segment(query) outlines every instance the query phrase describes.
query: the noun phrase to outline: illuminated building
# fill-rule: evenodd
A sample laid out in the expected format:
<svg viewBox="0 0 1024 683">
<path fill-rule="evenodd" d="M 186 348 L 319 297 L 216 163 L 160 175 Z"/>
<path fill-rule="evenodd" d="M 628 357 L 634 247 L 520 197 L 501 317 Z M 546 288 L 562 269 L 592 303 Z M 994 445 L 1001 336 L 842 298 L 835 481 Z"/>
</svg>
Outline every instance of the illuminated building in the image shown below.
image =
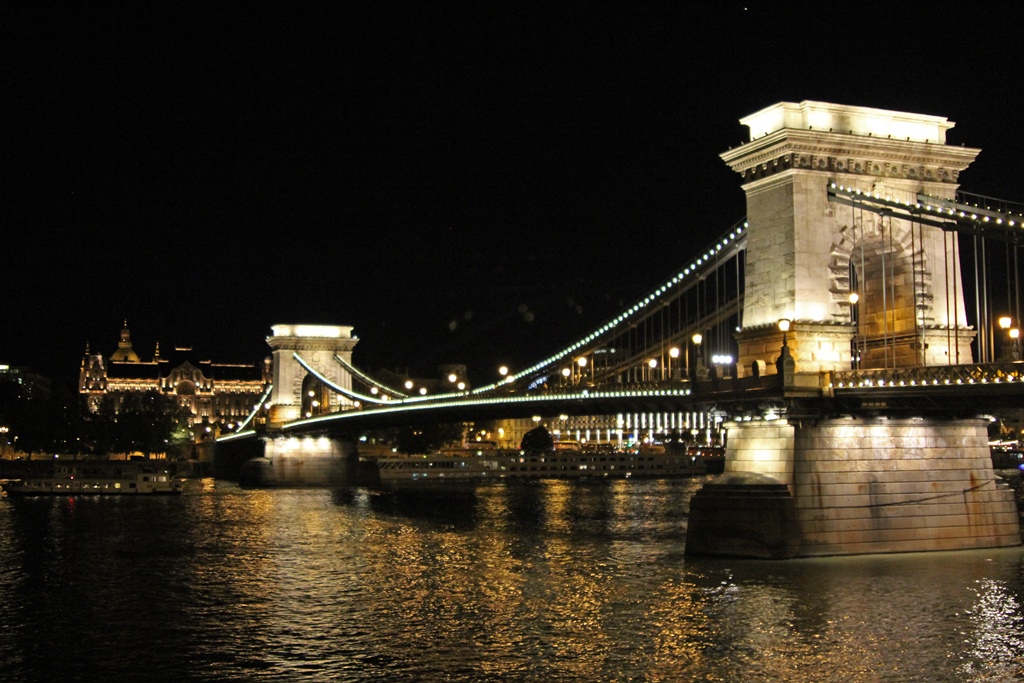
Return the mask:
<svg viewBox="0 0 1024 683">
<path fill-rule="evenodd" d="M 158 343 L 152 361 L 142 361 L 132 346 L 126 322 L 121 332 L 117 350 L 108 357 L 91 353 L 87 345 L 80 370 L 79 391 L 92 411 L 97 411 L 106 396 L 116 396 L 121 404 L 127 394 L 153 391 L 173 398 L 182 406 L 187 407 L 191 415 L 190 424 L 194 429 L 210 427 L 214 434 L 247 416 L 258 401 L 271 377 L 271 358 L 266 358 L 262 363 L 244 364 L 227 364 L 198 359 L 190 347 L 177 347 L 168 357 L 162 356 Z"/>
</svg>

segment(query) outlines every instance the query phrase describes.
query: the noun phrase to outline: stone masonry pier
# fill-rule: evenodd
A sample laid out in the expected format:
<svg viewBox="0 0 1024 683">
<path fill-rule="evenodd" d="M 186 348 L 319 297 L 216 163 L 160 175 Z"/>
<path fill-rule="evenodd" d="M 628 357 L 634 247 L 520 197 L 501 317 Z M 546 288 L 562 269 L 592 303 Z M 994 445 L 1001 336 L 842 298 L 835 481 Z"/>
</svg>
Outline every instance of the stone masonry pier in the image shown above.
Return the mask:
<svg viewBox="0 0 1024 683">
<path fill-rule="evenodd" d="M 839 418 L 803 424 L 779 420 L 730 424 L 727 465 L 720 491 L 710 484 L 695 497 L 690 519 L 697 533 L 688 533 L 687 552 L 693 554 L 782 557 L 963 549 L 1020 545 L 1021 539 L 1014 492 L 994 474 L 989 452 L 986 420 Z M 731 483 L 744 481 L 753 487 L 744 491 Z M 714 532 L 700 531 L 710 523 Z"/>
</svg>

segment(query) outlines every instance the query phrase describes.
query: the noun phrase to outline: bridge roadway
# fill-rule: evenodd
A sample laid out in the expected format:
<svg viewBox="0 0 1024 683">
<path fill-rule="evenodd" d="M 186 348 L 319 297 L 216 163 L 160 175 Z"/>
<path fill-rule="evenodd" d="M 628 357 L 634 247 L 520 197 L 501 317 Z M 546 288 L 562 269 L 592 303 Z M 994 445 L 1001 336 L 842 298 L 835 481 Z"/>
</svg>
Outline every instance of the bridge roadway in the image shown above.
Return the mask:
<svg viewBox="0 0 1024 683">
<path fill-rule="evenodd" d="M 692 412 L 717 413 L 726 419 L 743 420 L 777 417 L 812 419 L 841 415 L 884 415 L 968 417 L 983 414 L 999 414 L 1009 408 L 1024 408 L 1024 362 L 790 374 L 787 384 L 781 374 L 741 378 L 723 378 L 697 381 L 677 380 L 631 385 L 586 386 L 491 395 L 476 395 L 409 402 L 397 401 L 387 407 L 352 410 L 293 421 L 280 426 L 282 433 L 301 435 L 339 435 L 394 426 L 557 415 L 610 415 L 622 413 Z"/>
</svg>

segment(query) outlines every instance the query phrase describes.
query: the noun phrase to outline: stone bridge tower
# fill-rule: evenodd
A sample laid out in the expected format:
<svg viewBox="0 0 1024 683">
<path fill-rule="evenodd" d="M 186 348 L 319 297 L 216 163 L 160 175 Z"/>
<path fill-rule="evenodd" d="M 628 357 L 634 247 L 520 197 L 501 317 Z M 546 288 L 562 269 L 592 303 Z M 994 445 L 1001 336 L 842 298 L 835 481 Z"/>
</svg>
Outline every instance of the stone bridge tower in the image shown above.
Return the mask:
<svg viewBox="0 0 1024 683">
<path fill-rule="evenodd" d="M 807 101 L 777 104 L 740 120 L 750 128 L 750 142 L 721 156 L 744 179 L 748 220 L 745 301 L 739 343 L 740 361 L 746 366 L 760 359 L 770 368 L 782 350 L 781 318 L 792 321 L 787 343 L 796 363 L 792 376 L 785 362 L 779 402 L 786 414 L 728 423 L 725 474 L 707 484 L 692 498 L 687 535 L 687 553 L 781 557 L 960 549 L 1020 545 L 1020 524 L 1013 491 L 995 477 L 988 447 L 987 418 L 935 412 L 913 417 L 880 404 L 863 413 L 832 415 L 826 409 L 790 414 L 787 399 L 821 392 L 821 371 L 848 370 L 859 351 L 861 368 L 971 363 L 972 330 L 967 328 L 956 235 L 830 200 L 831 183 L 899 201 L 916 203 L 918 192 L 952 200 L 960 174 L 980 150 L 945 145 L 945 132 L 953 125 L 944 118 Z M 848 295 L 860 294 L 855 306 Z"/>
<path fill-rule="evenodd" d="M 274 325 L 267 341 L 273 352 L 273 388 L 271 397 L 270 424 L 276 425 L 318 413 L 335 411 L 341 407 L 340 403 L 347 400 L 332 391 L 327 390 L 315 376 L 307 372 L 295 357 L 296 353 L 309 365 L 337 386 L 351 390 L 352 377 L 334 358 L 335 354 L 350 364 L 353 348 L 359 340 L 352 335 L 353 328 L 349 326 L 307 325 Z"/>
<path fill-rule="evenodd" d="M 918 193 L 953 199 L 959 176 L 981 150 L 946 145 L 946 131 L 955 124 L 939 117 L 809 101 L 779 103 L 741 119 L 750 131 L 750 141 L 721 155 L 725 162 L 742 176 L 747 200 L 748 239 L 742 331 L 738 335 L 740 362 L 747 367 L 757 359 L 772 367 L 781 347 L 780 318 L 792 321 L 788 341 L 798 371 L 848 370 L 856 357 L 860 368 L 970 363 L 973 331 L 967 326 L 956 234 L 828 201 L 828 186 L 833 183 L 901 201 L 916 202 Z"/>
</svg>

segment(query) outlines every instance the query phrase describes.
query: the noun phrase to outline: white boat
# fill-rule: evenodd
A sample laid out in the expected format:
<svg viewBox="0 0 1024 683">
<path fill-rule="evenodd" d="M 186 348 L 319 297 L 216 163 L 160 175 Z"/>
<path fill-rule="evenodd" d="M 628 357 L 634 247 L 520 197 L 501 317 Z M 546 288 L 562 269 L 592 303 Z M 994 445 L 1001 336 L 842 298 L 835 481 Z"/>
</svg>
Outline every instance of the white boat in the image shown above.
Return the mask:
<svg viewBox="0 0 1024 683">
<path fill-rule="evenodd" d="M 675 453 L 563 449 L 543 452 L 526 452 L 518 450 L 464 450 L 429 455 L 385 456 L 376 459 L 380 482 L 383 487 L 429 487 L 433 485 L 451 486 L 501 480 L 602 478 L 607 479 L 694 477 L 706 473 L 706 466 L 700 456 L 684 452 Z"/>
<path fill-rule="evenodd" d="M 2 484 L 3 491 L 10 495 L 133 495 L 180 494 L 182 490 L 181 482 L 176 480 L 169 472 L 152 466 L 127 463 L 114 465 L 105 463 L 101 466 L 94 464 L 76 464 L 55 466 L 51 474 L 40 476 L 27 476 L 22 479 L 7 481 Z"/>
</svg>

